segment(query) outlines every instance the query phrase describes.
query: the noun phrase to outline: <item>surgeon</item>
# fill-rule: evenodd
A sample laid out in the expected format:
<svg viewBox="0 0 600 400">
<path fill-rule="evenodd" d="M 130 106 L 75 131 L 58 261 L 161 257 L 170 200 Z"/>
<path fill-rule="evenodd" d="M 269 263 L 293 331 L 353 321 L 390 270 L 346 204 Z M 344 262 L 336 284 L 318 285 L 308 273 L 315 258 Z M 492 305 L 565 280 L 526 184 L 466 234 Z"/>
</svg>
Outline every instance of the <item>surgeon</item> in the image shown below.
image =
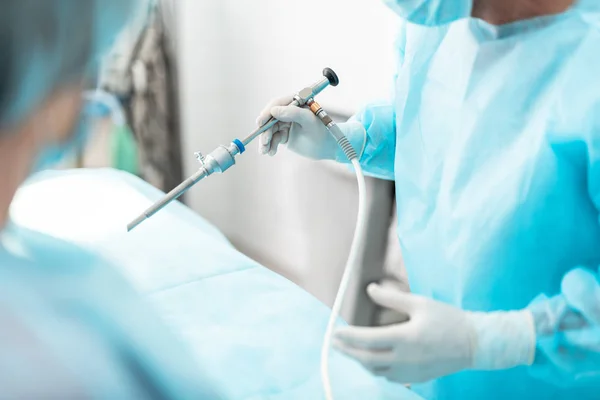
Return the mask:
<svg viewBox="0 0 600 400">
<path fill-rule="evenodd" d="M 398 232 L 412 293 L 395 290 L 392 285 L 371 285 L 367 291 L 375 303 L 404 315 L 407 322 L 383 327 L 345 327 L 336 332 L 336 347 L 382 377 L 412 385 L 413 389 L 428 399 L 600 399 L 600 226 L 599 221 L 600 199 L 600 4 L 594 0 L 440 0 L 386 1 L 402 20 L 397 46 L 398 65 L 393 102 L 371 103 L 341 127 L 359 154 L 362 166 L 371 176 L 395 181 L 397 190 Z M 308 158 L 347 162 L 331 137 L 311 111 L 289 105 L 291 95 L 271 102 L 257 120 L 261 126 L 271 115 L 281 121 L 261 136 L 260 152 L 274 156 L 280 144 Z M 368 59 L 368 49 L 357 49 L 357 54 Z"/>
<path fill-rule="evenodd" d="M 187 349 L 173 337 L 113 267 L 97 256 L 60 240 L 16 226 L 9 219 L 9 206 L 18 187 L 33 172 L 55 164 L 84 142 L 90 122 L 99 106 L 95 92 L 82 93 L 84 89 L 95 83 L 99 57 L 107 51 L 130 17 L 139 6 L 138 1 L 122 0 L 2 0 L 0 7 L 0 323 L 0 397 L 4 399 L 220 399 L 211 389 L 206 374 L 198 368 Z"/>
</svg>

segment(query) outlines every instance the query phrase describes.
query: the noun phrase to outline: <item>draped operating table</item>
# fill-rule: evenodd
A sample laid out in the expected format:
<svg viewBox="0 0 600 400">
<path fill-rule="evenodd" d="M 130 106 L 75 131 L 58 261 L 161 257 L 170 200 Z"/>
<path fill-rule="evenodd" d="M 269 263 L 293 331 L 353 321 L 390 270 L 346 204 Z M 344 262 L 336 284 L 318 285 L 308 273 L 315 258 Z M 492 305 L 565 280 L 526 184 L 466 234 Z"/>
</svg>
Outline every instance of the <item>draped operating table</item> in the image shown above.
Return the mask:
<svg viewBox="0 0 600 400">
<path fill-rule="evenodd" d="M 198 379 L 210 379 L 229 399 L 321 399 L 323 394 L 319 371 L 319 357 L 322 340 L 330 310 L 302 289 L 238 252 L 217 229 L 182 204 L 174 202 L 152 220 L 127 235 L 123 225 L 134 215 L 161 197 L 163 193 L 137 178 L 122 172 L 107 170 L 46 171 L 35 176 L 18 193 L 11 211 L 15 223 L 75 243 L 102 255 L 118 267 L 140 293 L 147 297 L 172 330 L 183 338 L 203 369 L 212 375 Z M 332 352 L 330 370 L 335 399 L 414 399 L 419 398 L 403 387 L 372 376 L 354 361 Z"/>
</svg>

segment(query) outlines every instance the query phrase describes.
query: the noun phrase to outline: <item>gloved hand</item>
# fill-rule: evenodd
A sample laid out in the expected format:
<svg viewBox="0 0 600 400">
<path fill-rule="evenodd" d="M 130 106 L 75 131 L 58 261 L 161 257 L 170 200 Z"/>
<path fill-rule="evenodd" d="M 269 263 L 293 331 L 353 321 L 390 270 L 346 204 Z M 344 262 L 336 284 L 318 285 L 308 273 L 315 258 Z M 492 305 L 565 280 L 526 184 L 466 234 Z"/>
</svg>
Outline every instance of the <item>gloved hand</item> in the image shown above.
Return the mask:
<svg viewBox="0 0 600 400">
<path fill-rule="evenodd" d="M 582 349 L 600 353 L 600 287 L 599 276 L 590 270 L 582 268 L 578 268 L 567 273 L 563 279 L 561 286 L 561 291 L 566 301 L 567 305 L 582 318 L 584 322 L 573 328 L 564 331 L 563 334 L 568 343 Z"/>
<path fill-rule="evenodd" d="M 549 298 L 542 293 L 529 306 L 535 321 L 537 340 L 537 354 L 535 367 L 530 371 L 533 376 L 552 382 L 559 382 L 563 386 L 598 385 L 600 378 L 600 288 L 599 275 L 587 268 L 577 268 L 567 273 L 562 280 L 561 293 Z"/>
<path fill-rule="evenodd" d="M 368 293 L 375 303 L 408 316 L 408 321 L 383 327 L 342 327 L 335 332 L 334 345 L 340 351 L 357 360 L 374 373 L 400 383 L 419 383 L 467 369 L 493 370 L 532 364 L 535 352 L 535 332 L 531 311 L 497 312 L 485 313 L 464 311 L 453 306 L 420 296 L 400 291 L 392 287 L 384 287 L 374 284 L 369 286 Z"/>
<path fill-rule="evenodd" d="M 335 140 L 323 124 L 309 109 L 286 105 L 293 101 L 293 96 L 287 96 L 270 102 L 257 118 L 257 125 L 262 127 L 272 116 L 279 120 L 273 127 L 263 133 L 260 138 L 259 152 L 263 154 L 276 155 L 279 144 L 287 144 L 288 148 L 298 154 L 313 159 L 334 159 L 337 151 L 337 145 Z"/>
</svg>

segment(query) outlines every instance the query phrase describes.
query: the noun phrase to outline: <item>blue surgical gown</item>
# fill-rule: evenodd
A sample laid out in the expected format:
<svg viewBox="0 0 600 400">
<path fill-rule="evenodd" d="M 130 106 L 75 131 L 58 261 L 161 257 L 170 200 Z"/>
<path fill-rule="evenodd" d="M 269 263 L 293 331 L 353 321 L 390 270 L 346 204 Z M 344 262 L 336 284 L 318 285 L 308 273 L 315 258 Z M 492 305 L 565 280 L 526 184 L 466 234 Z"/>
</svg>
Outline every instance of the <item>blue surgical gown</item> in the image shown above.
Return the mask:
<svg viewBox="0 0 600 400">
<path fill-rule="evenodd" d="M 600 29 L 589 2 L 586 9 L 579 3 L 563 14 L 495 27 L 475 18 L 463 19 L 441 27 L 425 27 L 403 22 L 398 41 L 398 68 L 395 80 L 394 101 L 370 104 L 343 127 L 357 148 L 363 148 L 361 164 L 370 175 L 395 181 L 398 217 L 397 229 L 412 291 L 468 310 L 483 311 L 523 309 L 544 296 L 550 297 L 560 292 L 562 277 L 577 265 L 595 268 L 600 262 L 600 55 Z M 534 366 L 491 372 L 466 371 L 413 388 L 427 399 L 600 399 L 600 362 L 597 354 L 568 345 L 568 337 L 539 339 Z"/>
<path fill-rule="evenodd" d="M 42 398 L 65 399 L 211 399 L 225 398 L 212 390 L 209 372 L 202 370 L 179 339 L 168 331 L 160 320 L 109 263 L 79 247 L 41 233 L 12 225 L 0 233 L 0 321 L 2 328 L 0 344 L 0 397 L 8 399 L 38 399 Z"/>
</svg>

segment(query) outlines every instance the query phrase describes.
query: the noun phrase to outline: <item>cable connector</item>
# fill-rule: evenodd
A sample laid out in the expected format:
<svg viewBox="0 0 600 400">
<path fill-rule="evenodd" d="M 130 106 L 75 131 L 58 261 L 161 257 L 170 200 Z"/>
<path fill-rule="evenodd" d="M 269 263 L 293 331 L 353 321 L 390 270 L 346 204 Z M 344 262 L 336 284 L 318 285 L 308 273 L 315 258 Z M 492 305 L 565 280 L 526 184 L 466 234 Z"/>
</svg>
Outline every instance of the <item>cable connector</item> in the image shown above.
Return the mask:
<svg viewBox="0 0 600 400">
<path fill-rule="evenodd" d="M 350 162 L 351 161 L 358 158 L 357 153 L 339 127 L 333 120 L 314 99 L 310 99 L 306 104 L 313 113 L 313 114 L 317 116 L 335 139 L 337 144 L 342 150 Z"/>
</svg>

